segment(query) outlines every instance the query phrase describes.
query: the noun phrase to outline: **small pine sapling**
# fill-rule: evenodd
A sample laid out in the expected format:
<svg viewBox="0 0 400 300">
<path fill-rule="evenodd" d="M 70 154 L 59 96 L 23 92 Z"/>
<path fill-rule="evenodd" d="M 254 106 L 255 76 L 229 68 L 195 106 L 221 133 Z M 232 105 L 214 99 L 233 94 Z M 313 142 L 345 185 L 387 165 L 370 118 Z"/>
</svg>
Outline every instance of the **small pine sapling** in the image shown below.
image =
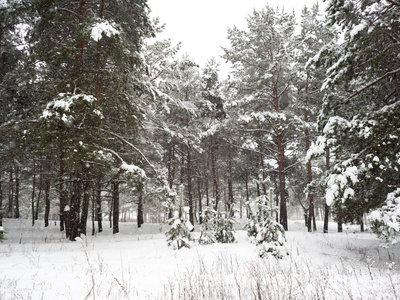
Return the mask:
<svg viewBox="0 0 400 300">
<path fill-rule="evenodd" d="M 215 238 L 217 242 L 224 243 L 231 243 L 235 242 L 235 237 L 234 235 L 235 231 L 233 227 L 236 221 L 235 222 L 233 211 L 234 213 L 234 205 L 232 204 L 228 212 L 222 211 L 221 203 L 218 203 L 216 214 L 212 221 Z"/>
<path fill-rule="evenodd" d="M 168 222 L 171 226 L 169 230 L 164 234 L 167 236 L 167 240 L 168 246 L 172 246 L 175 249 L 180 249 L 183 247 L 190 248 L 190 243 L 193 239 L 190 232 L 191 232 L 195 229 L 188 219 L 185 218 L 183 211 L 183 192 L 184 188 L 182 184 L 180 187 L 180 198 L 177 215 L 178 216 L 174 215 Z"/>
<path fill-rule="evenodd" d="M 272 190 L 270 188 L 270 199 L 269 204 L 266 196 L 264 195 L 257 198 L 256 206 L 254 210 L 251 208 L 249 203 L 246 204 L 249 212 L 249 218 L 245 228 L 251 241 L 259 247 L 259 253 L 260 257 L 264 257 L 273 256 L 280 259 L 287 255 L 287 251 L 285 247 L 285 243 L 286 241 L 284 228 L 274 219 L 277 211 L 273 204 Z"/>
<path fill-rule="evenodd" d="M 208 206 L 203 209 L 203 222 L 201 226 L 201 233 L 199 238 L 198 241 L 200 244 L 212 244 L 216 242 L 216 239 L 213 228 L 213 221 L 217 214 L 217 213 L 213 208 L 213 204 L 210 205 L 212 206 Z"/>
<path fill-rule="evenodd" d="M 201 234 L 199 239 L 199 243 L 204 244 L 211 244 L 216 242 L 223 243 L 232 243 L 236 240 L 234 235 L 235 231 L 233 227 L 236 221 L 233 216 L 234 208 L 233 204 L 228 212 L 222 211 L 222 207 L 221 203 L 219 203 L 216 210 L 212 208 L 213 206 L 205 208 L 203 218 L 204 221 L 201 228 Z"/>
</svg>

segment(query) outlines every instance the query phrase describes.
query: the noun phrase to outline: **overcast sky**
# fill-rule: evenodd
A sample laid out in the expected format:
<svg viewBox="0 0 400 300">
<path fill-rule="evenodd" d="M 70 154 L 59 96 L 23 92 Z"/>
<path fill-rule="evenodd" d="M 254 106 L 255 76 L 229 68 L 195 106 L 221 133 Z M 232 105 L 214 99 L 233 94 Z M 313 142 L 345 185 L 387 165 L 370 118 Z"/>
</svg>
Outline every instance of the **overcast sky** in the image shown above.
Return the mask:
<svg viewBox="0 0 400 300">
<path fill-rule="evenodd" d="M 299 19 L 301 9 L 306 5 L 310 7 L 317 2 L 322 3 L 322 0 L 148 0 L 148 4 L 152 11 L 152 17 L 160 17 L 161 22 L 166 24 L 166 29 L 160 38 L 172 38 L 173 42 L 182 42 L 182 53 L 188 53 L 192 59 L 203 67 L 206 61 L 212 57 L 222 61 L 220 57 L 223 53 L 221 46 L 225 47 L 229 45 L 227 39 L 227 29 L 235 25 L 240 28 L 245 28 L 246 24 L 246 17 L 252 13 L 253 9 L 260 9 L 268 5 L 275 7 L 284 5 L 286 11 L 290 12 L 294 9 Z M 322 11 L 325 4 L 321 4 Z"/>
</svg>

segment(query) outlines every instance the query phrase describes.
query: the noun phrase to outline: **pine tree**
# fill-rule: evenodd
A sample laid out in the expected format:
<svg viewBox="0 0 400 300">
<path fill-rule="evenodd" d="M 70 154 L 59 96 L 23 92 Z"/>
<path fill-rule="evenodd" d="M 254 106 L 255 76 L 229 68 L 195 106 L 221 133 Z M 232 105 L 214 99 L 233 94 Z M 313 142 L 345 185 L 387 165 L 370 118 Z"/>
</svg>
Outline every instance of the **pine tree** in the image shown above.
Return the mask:
<svg viewBox="0 0 400 300">
<path fill-rule="evenodd" d="M 272 189 L 270 189 L 269 201 L 266 195 L 263 195 L 257 198 L 256 202 L 253 208 L 248 201 L 247 205 L 249 213 L 249 217 L 245 226 L 243 227 L 246 229 L 251 241 L 259 247 L 259 253 L 260 257 L 264 257 L 273 256 L 280 259 L 287 255 L 287 251 L 285 247 L 286 238 L 285 237 L 285 232 L 281 224 L 277 223 L 275 219 L 277 212 L 277 210 L 274 204 Z"/>
<path fill-rule="evenodd" d="M 66 233 L 71 240 L 85 232 L 89 205 L 89 193 L 94 191 L 90 183 L 94 177 L 92 173 L 105 173 L 108 181 L 113 184 L 113 213 L 114 233 L 118 232 L 119 204 L 119 184 L 127 178 L 145 178 L 144 171 L 136 165 L 144 166 L 148 163 L 141 151 L 135 146 L 143 119 L 143 94 L 151 94 L 148 85 L 144 81 L 144 61 L 141 55 L 143 39 L 151 35 L 153 30 L 148 17 L 148 9 L 145 1 L 123 1 L 116 4 L 103 0 L 88 2 L 82 0 L 75 2 L 57 0 L 59 1 L 35 1 L 33 7 L 36 18 L 31 27 L 29 39 L 29 59 L 35 62 L 36 89 L 44 90 L 41 100 L 45 103 L 38 114 L 39 120 L 29 127 L 26 133 L 35 138 L 33 143 L 41 155 L 45 155 L 59 166 L 58 171 L 60 202 L 60 215 L 67 228 Z M 125 146 L 134 151 L 134 155 L 125 153 Z M 69 189 L 65 183 L 68 179 L 72 179 L 72 185 Z"/>
<path fill-rule="evenodd" d="M 294 38 L 295 18 L 293 14 L 288 14 L 283 11 L 278 11 L 268 6 L 260 11 L 255 11 L 247 19 L 248 24 L 246 32 L 236 28 L 230 29 L 228 35 L 231 45 L 230 49 L 225 49 L 225 58 L 233 64 L 233 72 L 234 78 L 231 85 L 235 87 L 229 105 L 232 109 L 231 117 L 240 128 L 243 146 L 251 150 L 256 150 L 261 156 L 259 160 L 262 168 L 278 175 L 280 203 L 280 222 L 286 230 L 288 229 L 287 216 L 287 191 L 286 187 L 287 167 L 287 152 L 293 134 L 288 128 L 297 121 L 290 109 L 295 101 L 294 82 L 295 75 L 292 67 L 294 55 Z M 270 168 L 266 167 L 266 163 L 271 164 Z"/>
<path fill-rule="evenodd" d="M 363 215 L 382 206 L 382 215 L 393 202 L 393 198 L 400 181 L 397 143 L 399 136 L 398 130 L 399 126 L 399 62 L 396 58 L 399 54 L 398 39 L 393 33 L 399 31 L 400 27 L 399 17 L 400 13 L 400 5 L 395 1 L 331 1 L 327 10 L 330 24 L 339 26 L 344 33 L 344 43 L 339 47 L 322 49 L 319 62 L 328 68 L 327 77 L 322 88 L 332 92 L 325 98 L 323 110 L 320 120 L 320 125 L 323 130 L 322 144 L 329 146 L 331 153 L 336 157 L 331 169 L 331 173 L 327 178 L 326 198 L 328 203 L 332 205 L 337 218 L 345 222 L 353 222 L 363 225 Z"/>
<path fill-rule="evenodd" d="M 299 116 L 303 115 L 304 122 L 302 125 L 304 132 L 304 141 L 305 147 L 301 155 L 305 156 L 310 149 L 311 143 L 315 141 L 317 116 L 322 108 L 321 94 L 320 90 L 324 79 L 325 69 L 321 67 L 317 69 L 312 62 L 322 48 L 329 43 L 334 43 L 336 39 L 335 30 L 327 26 L 320 13 L 319 5 L 315 4 L 310 8 L 304 7 L 301 14 L 301 32 L 297 37 L 298 43 L 296 56 L 297 74 L 298 99 L 297 107 Z M 312 160 L 307 159 L 305 168 L 307 187 L 306 193 L 308 198 L 308 204 L 307 221 L 308 231 L 316 230 L 314 197 L 317 193 L 316 184 L 312 182 L 320 180 L 314 176 L 312 169 L 316 167 L 312 165 Z M 325 205 L 325 215 L 328 216 L 329 206 Z M 327 231 L 327 217 L 324 226 L 324 231 Z"/>
<path fill-rule="evenodd" d="M 190 248 L 190 243 L 193 239 L 190 232 L 194 230 L 192 223 L 185 217 L 183 206 L 184 196 L 184 187 L 182 184 L 180 187 L 179 203 L 177 207 L 177 216 L 173 216 L 168 222 L 171 226 L 169 230 L 165 234 L 167 238 L 167 242 L 169 246 L 171 246 L 175 249 L 180 249 L 183 247 Z"/>
<path fill-rule="evenodd" d="M 220 201 L 216 209 L 212 208 L 214 207 L 213 203 L 209 206 L 204 209 L 204 221 L 201 227 L 201 234 L 199 239 L 199 243 L 204 244 L 209 244 L 217 242 L 222 243 L 232 243 L 236 241 L 235 234 L 234 225 L 236 222 L 233 215 L 235 210 L 233 205 L 226 211 L 222 211 L 222 204 Z"/>
</svg>

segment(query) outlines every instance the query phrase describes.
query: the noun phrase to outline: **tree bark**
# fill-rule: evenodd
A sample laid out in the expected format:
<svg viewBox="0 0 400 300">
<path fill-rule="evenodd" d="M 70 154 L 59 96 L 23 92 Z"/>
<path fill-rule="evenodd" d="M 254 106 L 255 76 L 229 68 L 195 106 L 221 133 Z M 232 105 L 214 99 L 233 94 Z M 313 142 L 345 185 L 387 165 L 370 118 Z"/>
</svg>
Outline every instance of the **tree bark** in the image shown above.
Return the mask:
<svg viewBox="0 0 400 300">
<path fill-rule="evenodd" d="M 280 223 L 283 227 L 286 232 L 288 229 L 287 211 L 286 196 L 286 189 L 285 166 L 285 149 L 283 141 L 283 133 L 279 127 L 275 129 L 276 136 L 277 152 L 279 175 L 279 182 L 280 204 Z M 273 91 L 274 97 L 274 101 L 275 111 L 278 112 L 280 111 L 279 104 L 279 98 L 278 93 L 277 86 L 275 86 Z"/>
<path fill-rule="evenodd" d="M 248 205 L 247 205 L 249 202 L 249 175 L 247 170 L 246 169 L 245 176 L 245 181 L 246 197 L 246 218 L 249 218 L 250 217 L 249 213 L 250 213 L 248 210 Z M 241 216 L 242 218 L 242 215 Z"/>
<path fill-rule="evenodd" d="M 219 184 L 218 173 L 216 166 L 216 160 L 215 147 L 214 138 L 211 134 L 210 139 L 210 145 L 211 165 L 213 179 L 213 182 L 215 194 L 215 200 L 214 207 L 215 211 L 218 207 L 218 204 L 220 200 L 219 188 Z"/>
<path fill-rule="evenodd" d="M 143 185 L 142 183 L 138 183 L 137 186 L 138 194 L 138 198 L 137 217 L 137 226 L 139 229 L 144 222 L 143 201 Z"/>
<path fill-rule="evenodd" d="M 69 227 L 66 223 L 68 219 L 68 211 L 64 211 L 68 203 L 68 192 L 65 188 L 64 181 L 64 168 L 63 153 L 61 150 L 60 159 L 59 157 L 60 162 L 59 169 L 59 187 L 60 207 L 60 231 L 64 231 L 66 227 Z"/>
<path fill-rule="evenodd" d="M 189 214 L 189 220 L 193 225 L 194 223 L 194 216 L 193 201 L 193 197 L 192 178 L 192 172 L 191 157 L 191 153 L 190 148 L 191 147 L 187 146 L 187 182 L 188 194 Z"/>
<path fill-rule="evenodd" d="M 9 218 L 13 218 L 14 216 L 14 183 L 13 174 L 13 170 L 10 166 L 9 175 L 9 193 L 8 197 L 9 201 L 8 202 L 8 206 L 7 217 Z"/>
<path fill-rule="evenodd" d="M 324 207 L 324 227 L 323 231 L 324 233 L 328 233 L 329 214 L 330 207 L 327 204 L 325 200 Z M 330 154 L 329 147 L 327 147 L 326 150 L 326 169 L 329 170 L 330 168 L 330 162 L 329 157 L 330 159 Z"/>
<path fill-rule="evenodd" d="M 50 204 L 50 161 L 48 160 L 46 160 L 46 165 L 45 184 L 45 213 L 44 217 L 45 227 L 47 227 L 49 226 L 49 222 Z"/>
<path fill-rule="evenodd" d="M 174 178 L 175 174 L 175 147 L 172 143 L 169 147 L 169 157 L 167 166 L 168 170 L 168 182 L 170 191 L 172 191 L 173 187 Z M 171 219 L 173 216 L 173 208 L 175 204 L 174 202 L 175 202 L 173 197 L 171 197 L 171 204 L 169 208 L 168 209 L 168 219 Z"/>
<path fill-rule="evenodd" d="M 102 213 L 101 194 L 102 188 L 101 175 L 99 175 L 97 176 L 96 189 L 96 218 L 98 225 L 98 232 L 102 232 Z"/>
<path fill-rule="evenodd" d="M 15 203 L 15 207 L 14 214 L 15 218 L 19 219 L 20 218 L 19 203 L 19 197 L 20 183 L 20 179 L 19 168 L 17 165 L 15 168 L 15 200 L 14 198 Z"/>
<path fill-rule="evenodd" d="M 79 218 L 80 208 L 82 193 L 82 178 L 80 162 L 76 162 L 74 175 L 72 196 L 70 202 L 70 210 L 68 215 L 69 217 L 68 224 L 69 222 L 69 229 L 68 236 L 71 241 L 75 241 L 75 237 L 76 238 L 80 236 L 79 227 Z"/>
<path fill-rule="evenodd" d="M 31 206 L 32 218 L 32 226 L 34 226 L 35 222 L 35 198 L 36 180 L 36 162 L 34 158 L 33 163 L 33 171 L 32 188 Z M 0 208 L 1 210 L 1 206 Z"/>
<path fill-rule="evenodd" d="M 92 190 L 92 175 L 91 177 L 92 170 L 92 166 L 88 167 L 90 168 L 85 168 L 84 171 L 83 194 L 82 208 L 81 212 L 80 225 L 80 233 L 86 235 L 87 229 L 87 221 L 89 213 L 89 207 L 91 195 L 90 193 Z"/>
<path fill-rule="evenodd" d="M 203 223 L 202 208 L 202 199 L 201 186 L 202 184 L 200 176 L 200 170 L 199 172 L 199 176 L 197 180 L 198 199 L 198 201 L 199 223 L 201 224 Z"/>
<path fill-rule="evenodd" d="M 112 221 L 113 234 L 115 234 L 119 232 L 119 181 L 115 180 L 113 183 L 113 190 L 112 194 L 113 202 L 113 223 Z"/>
<path fill-rule="evenodd" d="M 39 208 L 40 200 L 42 192 L 43 186 L 43 165 L 42 167 L 43 162 L 41 160 L 39 167 L 39 190 L 36 202 L 35 213 L 35 220 L 38 220 Z"/>
<path fill-rule="evenodd" d="M 232 158 L 231 149 L 228 145 L 228 159 L 227 163 L 228 173 L 228 210 L 231 214 L 230 218 L 231 217 L 234 215 L 234 211 L 231 209 L 233 204 L 234 204 L 233 183 L 233 178 L 232 180 L 233 175 L 232 168 Z"/>
</svg>

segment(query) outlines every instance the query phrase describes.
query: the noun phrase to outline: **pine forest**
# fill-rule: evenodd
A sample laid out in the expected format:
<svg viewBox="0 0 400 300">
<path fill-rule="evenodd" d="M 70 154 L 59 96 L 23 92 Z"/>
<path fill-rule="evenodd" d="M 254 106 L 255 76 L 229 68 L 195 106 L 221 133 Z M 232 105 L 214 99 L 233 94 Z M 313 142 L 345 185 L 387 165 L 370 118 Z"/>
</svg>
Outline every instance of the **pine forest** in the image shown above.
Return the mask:
<svg viewBox="0 0 400 300">
<path fill-rule="evenodd" d="M 70 299 L 195 299 L 370 299 L 395 299 L 400 296 L 399 254 L 390 255 L 392 263 L 381 268 L 395 270 L 389 294 L 359 288 L 359 293 L 327 292 L 328 286 L 339 286 L 348 280 L 328 284 L 324 287 L 306 288 L 300 266 L 296 285 L 281 278 L 276 287 L 259 284 L 260 274 L 285 273 L 275 265 L 254 264 L 249 271 L 257 282 L 241 286 L 234 265 L 240 262 L 220 257 L 225 267 L 212 266 L 232 276 L 232 282 L 217 285 L 218 279 L 202 264 L 188 277 L 181 274 L 179 286 L 169 284 L 160 298 L 137 292 L 115 274 L 108 294 L 94 274 L 101 269 L 87 243 L 104 237 L 116 248 L 110 239 L 128 230 L 136 231 L 156 226 L 166 246 L 177 255 L 192 253 L 193 244 L 201 250 L 220 244 L 241 245 L 240 240 L 249 241 L 260 260 L 288 261 L 294 255 L 287 246 L 296 230 L 304 232 L 303 239 L 312 241 L 319 232 L 322 239 L 337 237 L 350 238 L 348 228 L 359 234 L 370 234 L 378 253 L 396 249 L 400 231 L 400 2 L 396 0 L 331 0 L 304 7 L 300 14 L 267 4 L 247 16 L 245 29 L 231 24 L 226 33 L 229 42 L 221 57 L 210 57 L 205 65 L 200 65 L 188 54 L 181 54 L 181 44 L 158 38 L 168 24 L 150 16 L 151 7 L 147 0 L 0 0 L 0 233 L 1 247 L 15 238 L 23 239 L 16 226 L 57 232 L 64 248 L 82 244 L 91 284 L 78 298 L 71 292 Z M 40 299 L 38 295 L 30 297 L 0 283 L 0 299 Z M 221 61 L 230 66 L 227 76 L 221 76 Z M 367 280 L 377 277 L 368 264 Z M 199 287 L 202 274 L 211 280 Z M 370 245 L 362 245 L 367 254 Z M 5 247 L 0 254 L 7 256 Z"/>
</svg>

